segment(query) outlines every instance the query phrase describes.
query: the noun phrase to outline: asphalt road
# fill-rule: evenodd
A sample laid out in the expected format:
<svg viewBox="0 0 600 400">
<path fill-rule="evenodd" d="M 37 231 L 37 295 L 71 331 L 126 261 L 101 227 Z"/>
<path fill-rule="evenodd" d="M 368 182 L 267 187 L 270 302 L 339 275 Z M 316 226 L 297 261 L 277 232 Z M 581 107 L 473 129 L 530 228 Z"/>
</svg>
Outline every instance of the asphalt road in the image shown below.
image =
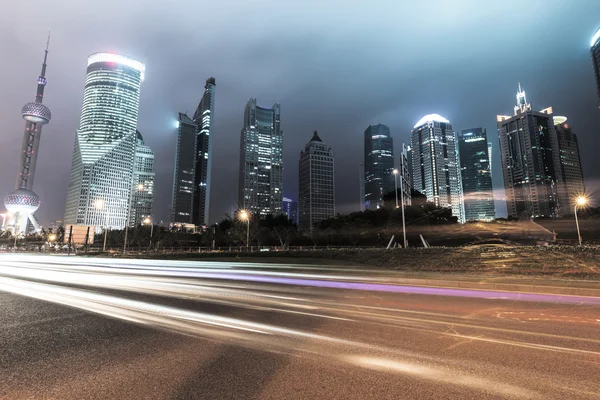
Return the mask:
<svg viewBox="0 0 600 400">
<path fill-rule="evenodd" d="M 76 258 L 2 256 L 0 260 L 0 399 L 432 399 L 585 399 L 600 398 L 600 298 L 391 285 L 389 278 L 354 269 L 247 264 L 104 260 Z"/>
</svg>

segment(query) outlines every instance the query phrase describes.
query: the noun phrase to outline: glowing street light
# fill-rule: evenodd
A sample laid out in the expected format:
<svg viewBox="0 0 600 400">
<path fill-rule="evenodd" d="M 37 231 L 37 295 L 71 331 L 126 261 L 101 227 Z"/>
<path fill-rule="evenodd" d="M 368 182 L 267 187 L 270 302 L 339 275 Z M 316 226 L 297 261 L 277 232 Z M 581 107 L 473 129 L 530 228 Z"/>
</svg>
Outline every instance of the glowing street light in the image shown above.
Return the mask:
<svg viewBox="0 0 600 400">
<path fill-rule="evenodd" d="M 152 246 L 153 228 L 154 225 L 153 224 L 151 218 L 147 217 L 142 221 L 144 225 L 149 225 L 151 226 L 150 239 L 149 244 L 149 248 L 153 247 Z"/>
<path fill-rule="evenodd" d="M 57 236 L 54 234 L 50 234 L 48 238 L 49 243 L 50 242 L 54 242 L 56 240 Z"/>
<path fill-rule="evenodd" d="M 402 180 L 403 178 L 402 174 L 399 174 L 398 168 L 393 170 L 395 186 L 396 204 L 396 208 L 400 207 L 399 206 L 398 193 L 398 187 L 397 183 L 398 181 L 397 177 L 400 175 L 402 203 L 402 216 L 403 236 L 403 247 L 406 248 L 407 244 L 405 224 L 404 201 L 404 196 L 403 189 L 404 185 Z"/>
<path fill-rule="evenodd" d="M 250 213 L 246 210 L 241 210 L 239 213 L 239 219 L 247 222 L 247 233 L 246 250 L 248 250 L 249 246 L 249 229 L 250 217 Z"/>
<path fill-rule="evenodd" d="M 581 247 L 582 245 L 582 238 L 580 233 L 580 229 L 578 221 L 577 211 L 578 207 L 582 207 L 586 206 L 588 202 L 588 198 L 584 196 L 578 196 L 575 200 L 574 212 L 577 229 L 579 244 Z"/>
<path fill-rule="evenodd" d="M 397 176 L 399 172 L 398 169 L 395 169 L 392 171 L 394 175 L 395 191 L 396 208 L 400 207 L 399 206 L 398 197 Z"/>
</svg>

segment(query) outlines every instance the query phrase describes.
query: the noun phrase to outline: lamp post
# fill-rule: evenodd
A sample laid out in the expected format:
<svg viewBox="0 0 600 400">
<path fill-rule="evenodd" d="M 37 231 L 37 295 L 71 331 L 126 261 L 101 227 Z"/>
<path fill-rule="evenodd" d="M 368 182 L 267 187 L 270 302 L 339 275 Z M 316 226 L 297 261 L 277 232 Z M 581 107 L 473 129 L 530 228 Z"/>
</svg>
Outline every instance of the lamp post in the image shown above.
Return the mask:
<svg viewBox="0 0 600 400">
<path fill-rule="evenodd" d="M 106 250 L 108 227 L 109 213 L 108 209 L 105 205 L 105 201 L 101 199 L 95 201 L 95 208 L 99 210 L 105 210 L 105 231 L 103 247 L 103 252 L 107 251 Z"/>
<path fill-rule="evenodd" d="M 395 188 L 395 192 L 396 208 L 400 207 L 399 206 L 398 195 L 397 176 L 399 171 L 397 170 L 399 169 L 393 169 Z"/>
<path fill-rule="evenodd" d="M 153 229 L 153 225 L 152 220 L 148 217 L 143 220 L 143 223 L 147 225 L 150 224 L 151 228 L 149 244 L 149 249 L 151 249 L 152 245 Z"/>
<path fill-rule="evenodd" d="M 396 196 L 396 208 L 400 207 L 399 206 L 398 199 L 398 195 L 397 176 L 400 175 L 401 197 L 401 209 L 402 219 L 403 241 L 403 247 L 406 248 L 407 244 L 405 224 L 405 216 L 404 194 L 403 190 L 404 186 L 403 181 L 403 174 L 399 173 L 398 169 L 393 169 L 394 176 L 395 188 L 396 188 L 395 192 Z"/>
<path fill-rule="evenodd" d="M 582 238 L 580 233 L 580 229 L 578 219 L 577 212 L 578 206 L 584 207 L 588 202 L 588 200 L 586 197 L 582 196 L 578 196 L 575 201 L 574 210 L 576 224 L 578 237 L 579 245 L 580 246 L 582 246 Z"/>
<path fill-rule="evenodd" d="M 246 250 L 248 250 L 249 246 L 249 228 L 250 216 L 249 212 L 245 210 L 241 210 L 239 214 L 239 216 L 240 220 L 248 222 L 247 223 L 247 235 L 246 246 Z"/>
</svg>

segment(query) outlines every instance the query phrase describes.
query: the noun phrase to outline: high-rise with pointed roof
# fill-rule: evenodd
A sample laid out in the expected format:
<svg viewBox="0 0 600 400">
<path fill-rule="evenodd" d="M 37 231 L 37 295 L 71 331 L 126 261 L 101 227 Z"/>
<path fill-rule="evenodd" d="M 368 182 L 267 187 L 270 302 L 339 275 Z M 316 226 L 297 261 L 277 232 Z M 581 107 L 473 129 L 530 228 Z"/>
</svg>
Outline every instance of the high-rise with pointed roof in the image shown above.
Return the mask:
<svg viewBox="0 0 600 400">
<path fill-rule="evenodd" d="M 559 199 L 561 170 L 559 158 L 559 148 L 553 120 L 553 109 L 549 107 L 538 112 L 532 110 L 531 105 L 527 102 L 526 95 L 519 84 L 513 116 L 497 115 L 497 121 L 501 158 L 508 214 L 508 218 L 547 217 L 555 217 L 561 215 L 561 205 Z"/>
<path fill-rule="evenodd" d="M 300 154 L 299 167 L 299 229 L 306 231 L 310 231 L 315 228 L 316 224 L 325 219 L 335 217 L 335 176 L 334 159 L 332 149 L 325 143 L 320 138 L 317 131 L 314 131 L 313 136 Z"/>
<path fill-rule="evenodd" d="M 105 226 L 123 228 L 129 223 L 134 173 L 134 167 L 137 142 L 137 128 L 140 88 L 144 78 L 145 65 L 131 58 L 111 53 L 97 53 L 88 57 L 87 71 L 81 117 L 79 127 L 76 133 L 69 183 L 65 216 L 65 224 L 80 224 L 101 227 Z"/>
<path fill-rule="evenodd" d="M 40 229 L 36 219 L 33 214 L 40 205 L 40 198 L 32 191 L 42 130 L 42 126 L 50 122 L 51 116 L 50 110 L 42 103 L 45 86 L 47 82 L 45 77 L 50 36 L 49 34 L 40 75 L 37 80 L 37 89 L 35 101 L 25 104 L 22 109 L 22 118 L 26 121 L 18 174 L 16 184 L 16 190 L 5 196 L 4 203 L 6 208 L 11 214 L 7 226 L 16 234 L 26 233 L 28 221 L 32 224 L 36 230 Z"/>
</svg>

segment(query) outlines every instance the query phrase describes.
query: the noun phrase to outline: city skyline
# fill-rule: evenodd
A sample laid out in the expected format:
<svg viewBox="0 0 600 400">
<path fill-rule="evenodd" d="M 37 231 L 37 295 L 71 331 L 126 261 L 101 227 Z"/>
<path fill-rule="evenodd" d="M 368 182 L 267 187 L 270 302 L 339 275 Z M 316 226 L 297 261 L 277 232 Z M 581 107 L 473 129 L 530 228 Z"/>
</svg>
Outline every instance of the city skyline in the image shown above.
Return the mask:
<svg viewBox="0 0 600 400">
<path fill-rule="evenodd" d="M 243 74 L 218 66 L 219 52 L 197 72 L 177 65 L 167 71 L 156 53 L 175 51 L 156 44 L 147 56 L 147 39 L 137 37 L 133 41 L 118 30 L 103 38 L 94 37 L 75 48 L 80 58 L 68 56 L 65 32 L 55 30 L 53 65 L 56 57 L 60 75 L 52 79 L 51 85 L 61 85 L 61 93 L 50 92 L 47 102 L 54 112 L 52 124 L 44 128 L 46 134 L 54 139 L 46 141 L 38 163 L 53 166 L 50 171 L 40 171 L 38 196 L 45 199 L 39 212 L 42 220 L 61 219 L 64 196 L 53 194 L 54 188 L 66 188 L 65 176 L 64 147 L 70 147 L 76 124 L 78 111 L 71 106 L 81 102 L 82 58 L 95 50 L 109 49 L 128 54 L 141 55 L 154 77 L 145 84 L 138 127 L 149 145 L 156 150 L 157 192 L 170 192 L 174 150 L 174 135 L 168 135 L 177 112 L 198 101 L 197 95 L 204 85 L 204 80 L 189 84 L 196 73 L 204 76 L 215 75 L 221 82 L 216 108 L 215 132 L 220 136 L 215 141 L 215 160 L 213 178 L 221 182 L 230 182 L 235 193 L 237 170 L 237 146 L 230 144 L 239 131 L 239 110 L 250 95 L 258 97 L 267 103 L 282 102 L 285 110 L 285 160 L 292 160 L 302 142 L 298 136 L 315 128 L 334 133 L 328 141 L 334 147 L 342 146 L 337 153 L 340 165 L 347 165 L 362 154 L 360 137 L 364 126 L 380 122 L 389 126 L 398 152 L 400 144 L 408 139 L 410 129 L 419 116 L 436 110 L 451 120 L 456 130 L 478 125 L 487 128 L 491 143 L 497 144 L 494 116 L 513 95 L 513 87 L 518 80 L 527 86 L 529 100 L 538 105 L 551 104 L 568 118 L 579 136 L 585 180 L 597 180 L 598 162 L 591 154 L 598 129 L 598 106 L 589 47 L 591 38 L 600 22 L 596 16 L 581 19 L 576 28 L 558 33 L 544 30 L 544 37 L 561 47 L 560 55 L 545 54 L 545 59 L 553 64 L 555 71 L 531 60 L 521 60 L 511 65 L 484 66 L 476 62 L 471 64 L 468 78 L 455 66 L 444 66 L 441 75 L 430 69 L 416 75 L 412 70 L 400 70 L 402 76 L 414 76 L 419 85 L 408 85 L 403 78 L 393 77 L 380 67 L 359 67 L 355 64 L 348 65 L 349 70 L 338 75 L 342 81 L 325 84 L 334 74 L 330 63 L 320 76 L 301 74 L 293 79 L 276 75 L 272 83 L 253 69 L 267 64 L 265 60 L 253 61 Z M 355 165 L 339 171 L 337 178 L 338 208 L 341 213 L 357 209 L 357 178 Z M 213 214 L 217 219 L 237 204 L 237 196 L 224 193 L 213 197 Z M 23 73 L 10 73 L 10 87 L 19 87 L 19 93 L 27 93 L 31 72 L 26 77 L 27 66 L 21 66 Z M 284 180 L 285 196 L 296 198 L 293 186 L 297 168 L 287 163 Z M 12 133 L 21 121 L 7 111 L 20 106 L 15 102 L 3 103 L 3 118 Z M 171 196 L 161 194 L 156 206 L 157 220 L 165 220 Z M 350 96 L 354 84 L 368 75 L 373 77 L 362 95 Z M 498 152 L 494 148 L 494 188 L 502 188 Z M 46 36 L 41 27 L 36 36 L 19 32 L 10 37 L 33 39 Z M 309 88 L 318 99 L 307 103 L 301 92 Z M 8 192 L 14 178 L 6 173 L 1 182 Z M 577 15 L 593 14 L 595 7 L 581 7 Z M 421 54 L 421 50 L 401 48 L 411 57 Z M 509 42 L 512 33 L 502 31 L 501 42 Z M 425 50 L 430 39 L 422 36 L 418 42 Z M 332 102 L 341 104 L 323 112 L 319 109 Z M 456 77 L 457 85 L 450 85 L 449 75 Z M 534 34 L 536 24 L 526 29 L 529 35 Z M 554 6 L 552 12 L 558 14 L 562 6 Z M 396 62 L 390 58 L 389 68 L 395 68 Z M 179 52 L 177 57 L 183 61 L 187 56 Z M 554 87 L 548 87 L 544 82 L 553 81 Z M 7 154 L 6 170 L 12 155 Z M 35 60 L 35 49 L 31 49 L 31 58 Z M 347 96 L 355 105 L 343 100 Z M 434 91 L 438 94 L 434 99 L 430 94 Z M 374 79 L 379 71 L 383 77 Z M 490 42 L 484 48 L 494 47 Z M 226 41 L 225 47 L 233 45 Z"/>
</svg>

